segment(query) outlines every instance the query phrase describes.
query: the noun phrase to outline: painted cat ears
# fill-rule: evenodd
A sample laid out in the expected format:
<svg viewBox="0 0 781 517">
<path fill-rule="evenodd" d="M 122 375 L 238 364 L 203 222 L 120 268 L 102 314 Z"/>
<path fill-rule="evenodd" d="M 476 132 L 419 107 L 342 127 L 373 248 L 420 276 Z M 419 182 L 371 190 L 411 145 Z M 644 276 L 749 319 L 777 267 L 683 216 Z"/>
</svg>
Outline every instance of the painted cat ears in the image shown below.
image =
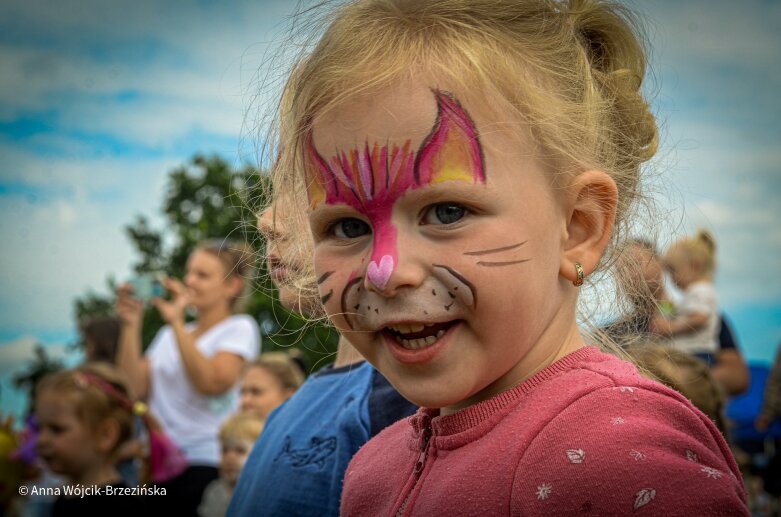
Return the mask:
<svg viewBox="0 0 781 517">
<path fill-rule="evenodd" d="M 314 207 L 323 202 L 338 204 L 343 203 L 358 208 L 378 196 L 395 198 L 408 189 L 454 180 L 485 183 L 484 161 L 477 130 L 470 116 L 451 94 L 437 90 L 432 90 L 437 103 L 437 116 L 431 131 L 422 143 L 417 152 L 410 150 L 409 140 L 401 147 L 394 144 L 391 148 L 376 144 L 370 149 L 367 141 L 364 148 L 340 152 L 327 161 L 319 153 L 314 145 L 311 130 L 306 141 L 310 164 L 307 168 L 307 178 L 310 206 Z"/>
</svg>

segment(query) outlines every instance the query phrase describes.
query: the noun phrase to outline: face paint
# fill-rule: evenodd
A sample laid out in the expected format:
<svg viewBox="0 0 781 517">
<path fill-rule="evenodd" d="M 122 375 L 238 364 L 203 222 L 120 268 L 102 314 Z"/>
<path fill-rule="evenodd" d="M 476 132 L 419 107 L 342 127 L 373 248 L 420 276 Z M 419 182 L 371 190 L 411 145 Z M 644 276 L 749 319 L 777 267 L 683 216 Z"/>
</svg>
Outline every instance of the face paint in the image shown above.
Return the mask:
<svg viewBox="0 0 781 517">
<path fill-rule="evenodd" d="M 387 321 L 396 318 L 408 318 L 411 312 L 444 321 L 475 309 L 477 305 L 477 290 L 473 283 L 449 266 L 433 264 L 431 274 L 416 292 L 408 292 L 389 298 L 364 288 L 361 277 L 352 278 L 346 285 L 342 293 L 341 304 L 341 311 L 348 326 L 352 329 L 356 328 L 359 320 L 362 324 L 371 326 L 375 321 Z"/>
<path fill-rule="evenodd" d="M 305 156 L 313 211 L 309 218 L 314 238 L 313 262 L 320 281 L 318 290 L 329 318 L 355 348 L 407 398 L 424 407 L 443 408 L 443 415 L 495 396 L 545 366 L 551 359 L 580 345 L 579 333 L 571 311 L 560 309 L 573 300 L 560 275 L 567 221 L 547 166 L 547 160 L 524 130 L 516 131 L 508 121 L 507 114 L 465 105 L 490 131 L 473 124 L 453 98 L 434 91 L 438 110 L 434 112 L 429 85 L 412 81 L 355 100 L 345 111 L 314 123 L 314 138 L 323 159 L 309 141 L 310 153 Z M 484 171 L 490 161 L 490 178 Z"/>
<path fill-rule="evenodd" d="M 437 107 L 437 117 L 430 133 L 424 140 L 417 152 L 410 150 L 410 140 L 406 141 L 402 147 L 374 144 L 370 150 L 368 143 L 361 149 L 339 152 L 329 160 L 325 160 L 316 149 L 310 132 L 307 144 L 310 161 L 308 184 L 310 207 L 314 208 L 322 203 L 333 205 L 348 205 L 366 216 L 371 223 L 374 236 L 373 251 L 365 274 L 370 282 L 382 290 L 386 286 L 398 261 L 396 241 L 397 231 L 392 222 L 393 208 L 396 202 L 410 190 L 448 181 L 463 181 L 473 183 L 485 183 L 484 161 L 475 125 L 467 113 L 455 99 L 447 93 L 434 91 Z"/>
</svg>

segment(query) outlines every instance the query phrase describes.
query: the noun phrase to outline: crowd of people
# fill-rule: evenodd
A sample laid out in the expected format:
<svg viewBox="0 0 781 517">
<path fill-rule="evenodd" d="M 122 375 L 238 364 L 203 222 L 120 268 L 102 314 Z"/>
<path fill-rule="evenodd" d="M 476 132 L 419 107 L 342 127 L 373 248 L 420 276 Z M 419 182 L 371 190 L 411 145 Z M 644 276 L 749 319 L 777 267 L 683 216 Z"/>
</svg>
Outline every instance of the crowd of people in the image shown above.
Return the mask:
<svg viewBox="0 0 781 517">
<path fill-rule="evenodd" d="M 727 400 L 744 392 L 752 379 L 714 289 L 718 246 L 708 230 L 678 239 L 660 252 L 652 241 L 628 238 L 633 204 L 642 196 L 642 165 L 653 157 L 658 143 L 657 125 L 642 91 L 646 56 L 639 27 L 629 9 L 596 0 L 424 1 L 356 0 L 339 7 L 311 51 L 294 66 L 281 97 L 271 205 L 258 215 L 258 229 L 267 244 L 264 258 L 280 300 L 290 310 L 315 318 L 326 317 L 341 334 L 333 363 L 309 375 L 287 352 L 262 352 L 257 321 L 240 306 L 252 284 L 255 254 L 246 244 L 222 239 L 202 243 L 191 252 L 183 279 L 163 278 L 164 295 L 150 300 L 165 322 L 145 352 L 141 343 L 144 303 L 131 283 L 118 287 L 115 315 L 83 323 L 86 364 L 47 376 L 37 387 L 34 411 L 19 450 L 34 443 L 35 483 L 72 488 L 16 501 L 27 515 L 69 515 L 94 511 L 115 515 L 283 516 L 454 515 L 628 515 L 642 510 L 654 515 L 748 515 L 753 511 L 724 410 Z M 612 267 L 623 309 L 614 322 L 584 322 L 576 317 L 581 288 L 604 277 Z M 775 365 L 756 427 L 762 432 L 781 415 L 781 365 Z"/>
</svg>

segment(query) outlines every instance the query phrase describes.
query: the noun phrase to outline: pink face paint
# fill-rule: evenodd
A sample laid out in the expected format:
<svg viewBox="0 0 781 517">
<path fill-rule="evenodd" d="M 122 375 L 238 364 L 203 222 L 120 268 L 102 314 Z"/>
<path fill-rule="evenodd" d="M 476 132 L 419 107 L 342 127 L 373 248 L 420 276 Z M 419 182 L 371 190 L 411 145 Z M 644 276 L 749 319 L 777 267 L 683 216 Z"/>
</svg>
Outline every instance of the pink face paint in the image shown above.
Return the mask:
<svg viewBox="0 0 781 517">
<path fill-rule="evenodd" d="M 410 190 L 448 181 L 485 182 L 484 162 L 476 128 L 468 114 L 450 94 L 434 90 L 438 109 L 437 116 L 431 132 L 424 140 L 417 152 L 411 151 L 409 139 L 402 147 L 373 144 L 371 150 L 368 143 L 362 148 L 339 152 L 327 162 L 315 148 L 310 131 L 307 144 L 311 163 L 308 169 L 308 191 L 311 208 L 323 203 L 334 205 L 348 205 L 366 216 L 371 223 L 374 235 L 373 250 L 367 272 L 368 280 L 381 289 L 386 286 L 398 262 L 398 253 L 396 243 L 396 229 L 392 222 L 392 213 L 395 202 Z"/>
<path fill-rule="evenodd" d="M 373 284 L 382 289 L 387 285 L 394 268 L 394 260 L 392 256 L 388 255 L 383 255 L 380 260 L 379 266 L 373 259 L 369 264 L 367 270 L 367 274 L 368 278 Z"/>
</svg>

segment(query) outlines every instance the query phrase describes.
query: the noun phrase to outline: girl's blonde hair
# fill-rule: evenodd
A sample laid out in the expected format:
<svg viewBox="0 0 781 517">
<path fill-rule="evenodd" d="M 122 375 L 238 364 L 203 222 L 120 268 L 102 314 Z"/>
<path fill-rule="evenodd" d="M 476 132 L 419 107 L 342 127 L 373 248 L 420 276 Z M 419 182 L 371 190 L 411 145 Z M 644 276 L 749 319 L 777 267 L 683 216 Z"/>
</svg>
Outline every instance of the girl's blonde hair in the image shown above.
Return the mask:
<svg viewBox="0 0 781 517">
<path fill-rule="evenodd" d="M 715 239 L 711 233 L 704 229 L 699 229 L 696 234 L 692 237 L 682 239 L 676 242 L 671 249 L 677 252 L 682 252 L 687 260 L 691 263 L 696 262 L 702 274 L 710 277 L 714 274 L 716 267 L 716 244 Z"/>
<path fill-rule="evenodd" d="M 684 352 L 667 346 L 650 344 L 638 344 L 627 348 L 626 352 L 636 363 L 642 373 L 651 378 L 659 381 L 687 397 L 691 402 L 714 422 L 722 433 L 726 436 L 727 428 L 724 414 L 725 404 L 725 396 L 713 376 L 708 365 L 702 360 Z"/>
<path fill-rule="evenodd" d="M 273 171 L 276 200 L 303 208 L 290 216 L 291 228 L 306 226 L 304 171 L 306 139 L 314 119 L 335 110 L 358 95 L 375 92 L 394 83 L 412 80 L 423 69 L 432 77 L 443 77 L 465 91 L 476 91 L 500 103 L 493 110 L 509 123 L 520 121 L 528 126 L 540 151 L 554 171 L 554 184 L 565 184 L 567 179 L 580 172 L 595 169 L 608 173 L 618 186 L 619 195 L 614 242 L 621 240 L 629 225 L 627 216 L 640 195 L 640 165 L 654 156 L 658 143 L 657 124 L 640 89 L 646 70 L 644 37 L 632 13 L 619 3 L 594 0 L 354 0 L 334 9 L 315 48 L 295 64 L 280 103 L 279 134 L 281 151 Z M 311 293 L 316 293 L 314 273 L 310 268 L 297 285 Z M 310 235 L 303 230 L 290 232 L 301 241 L 302 254 L 311 250 Z"/>
<path fill-rule="evenodd" d="M 77 417 L 91 429 L 95 430 L 103 422 L 108 419 L 114 420 L 120 426 L 118 439 L 111 452 L 115 453 L 121 445 L 132 438 L 134 417 L 130 394 L 126 380 L 120 371 L 106 363 L 89 363 L 74 369 L 64 370 L 46 376 L 36 388 L 36 397 L 40 397 L 42 393 L 51 393 L 70 398 L 75 405 Z M 120 394 L 119 398 L 114 393 Z"/>
<path fill-rule="evenodd" d="M 300 367 L 291 357 L 287 352 L 268 352 L 262 354 L 249 364 L 248 368 L 256 367 L 264 369 L 275 377 L 278 381 L 283 390 L 296 391 L 303 383 L 305 379 L 304 373 Z"/>
<path fill-rule="evenodd" d="M 250 291 L 255 269 L 254 265 L 256 257 L 251 247 L 243 242 L 223 239 L 221 240 L 210 240 L 199 243 L 196 249 L 213 255 L 219 259 L 226 273 L 226 280 L 231 277 L 238 277 L 242 282 L 243 287 L 238 295 L 231 300 L 231 308 L 234 313 L 242 312 Z"/>
<path fill-rule="evenodd" d="M 244 411 L 235 414 L 229 417 L 222 425 L 219 432 L 219 441 L 224 442 L 231 440 L 242 440 L 255 441 L 261 433 L 263 429 L 265 420 L 254 412 Z"/>
</svg>

